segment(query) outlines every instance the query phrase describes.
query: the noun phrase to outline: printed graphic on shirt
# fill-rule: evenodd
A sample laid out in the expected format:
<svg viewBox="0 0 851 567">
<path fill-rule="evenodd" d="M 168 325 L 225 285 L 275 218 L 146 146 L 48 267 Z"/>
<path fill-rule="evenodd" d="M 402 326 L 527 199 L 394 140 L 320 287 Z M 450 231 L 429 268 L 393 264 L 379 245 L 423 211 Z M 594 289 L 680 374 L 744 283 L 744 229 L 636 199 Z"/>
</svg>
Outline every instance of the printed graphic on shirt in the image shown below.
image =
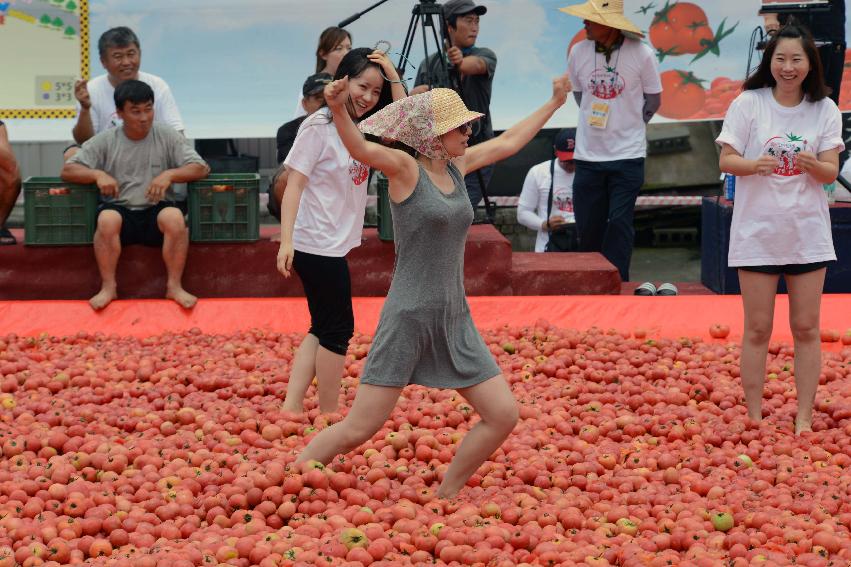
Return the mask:
<svg viewBox="0 0 851 567">
<path fill-rule="evenodd" d="M 625 89 L 625 81 L 613 67 L 608 66 L 603 69 L 595 69 L 592 73 L 589 79 L 587 89 L 591 93 L 598 98 L 606 100 L 613 99 L 619 96 Z"/>
<path fill-rule="evenodd" d="M 573 214 L 573 204 L 572 199 L 570 195 L 557 195 L 559 194 L 553 196 L 553 206 L 559 211 L 563 213 L 569 214 Z"/>
<path fill-rule="evenodd" d="M 798 155 L 802 152 L 809 149 L 808 141 L 791 132 L 781 136 L 774 136 L 767 141 L 764 146 L 764 153 L 773 157 L 777 160 L 777 165 L 772 173 L 783 176 L 794 176 L 804 174 L 797 166 Z"/>
<path fill-rule="evenodd" d="M 349 172 L 352 180 L 356 186 L 360 186 L 367 179 L 369 172 L 369 167 L 356 160 L 352 159 L 350 163 Z"/>
</svg>

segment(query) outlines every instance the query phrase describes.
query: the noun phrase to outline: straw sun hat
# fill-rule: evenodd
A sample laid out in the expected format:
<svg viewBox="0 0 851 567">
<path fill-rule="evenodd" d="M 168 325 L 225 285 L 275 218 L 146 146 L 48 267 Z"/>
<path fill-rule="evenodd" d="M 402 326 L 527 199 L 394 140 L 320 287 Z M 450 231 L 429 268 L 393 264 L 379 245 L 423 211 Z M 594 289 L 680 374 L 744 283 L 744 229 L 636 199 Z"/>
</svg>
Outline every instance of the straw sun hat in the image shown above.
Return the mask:
<svg viewBox="0 0 851 567">
<path fill-rule="evenodd" d="M 632 33 L 640 37 L 645 37 L 640 28 L 636 25 L 624 15 L 624 4 L 623 0 L 587 0 L 585 3 L 561 8 L 559 10 L 568 14 L 587 20 L 624 31 Z"/>
<path fill-rule="evenodd" d="M 398 141 L 433 159 L 446 159 L 450 158 L 439 137 L 456 128 L 481 118 L 484 114 L 468 110 L 459 95 L 453 89 L 437 88 L 426 92 L 401 99 L 387 106 L 375 114 L 359 123 L 359 129 L 364 133 Z"/>
</svg>

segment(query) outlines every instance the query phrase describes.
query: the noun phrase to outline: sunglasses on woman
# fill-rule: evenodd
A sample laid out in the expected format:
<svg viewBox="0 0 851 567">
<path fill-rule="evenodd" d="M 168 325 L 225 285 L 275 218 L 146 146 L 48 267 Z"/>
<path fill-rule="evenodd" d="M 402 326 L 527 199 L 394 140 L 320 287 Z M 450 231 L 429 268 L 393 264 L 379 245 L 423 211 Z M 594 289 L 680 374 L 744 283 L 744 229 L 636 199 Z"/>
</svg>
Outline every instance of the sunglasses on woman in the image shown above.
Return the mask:
<svg viewBox="0 0 851 567">
<path fill-rule="evenodd" d="M 455 129 L 459 132 L 459 133 L 463 135 L 467 135 L 472 134 L 472 124 L 470 123 L 465 123 Z"/>
</svg>

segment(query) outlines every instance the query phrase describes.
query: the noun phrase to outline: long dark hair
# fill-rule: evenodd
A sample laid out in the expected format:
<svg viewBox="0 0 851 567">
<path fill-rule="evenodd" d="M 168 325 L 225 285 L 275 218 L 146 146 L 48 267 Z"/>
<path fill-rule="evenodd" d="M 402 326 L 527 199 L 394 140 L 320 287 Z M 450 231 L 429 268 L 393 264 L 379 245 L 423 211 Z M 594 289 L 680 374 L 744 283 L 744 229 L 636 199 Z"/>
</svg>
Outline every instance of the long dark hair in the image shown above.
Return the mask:
<svg viewBox="0 0 851 567">
<path fill-rule="evenodd" d="M 745 80 L 742 90 L 752 90 L 767 87 L 776 87 L 776 81 L 771 72 L 771 63 L 779 41 L 785 39 L 799 39 L 809 61 L 810 69 L 802 84 L 802 89 L 806 97 L 813 102 L 819 101 L 825 98 L 830 94 L 831 90 L 825 83 L 823 69 L 819 54 L 812 37 L 808 31 L 796 23 L 790 22 L 775 33 L 766 46 L 758 68 Z"/>
<path fill-rule="evenodd" d="M 390 82 L 385 78 L 380 65 L 374 63 L 366 57 L 373 52 L 373 48 L 357 48 L 352 50 L 344 56 L 339 65 L 333 80 L 338 80 L 348 76 L 350 80 L 359 76 L 370 67 L 376 68 L 381 74 L 383 81 L 381 92 L 377 104 L 369 111 L 358 119 L 363 120 L 393 102 Z"/>
<path fill-rule="evenodd" d="M 325 68 L 326 63 L 322 55 L 324 53 L 326 57 L 332 50 L 346 38 L 352 41 L 351 34 L 344 29 L 332 26 L 325 29 L 320 36 L 316 52 L 316 73 L 320 72 Z"/>
</svg>

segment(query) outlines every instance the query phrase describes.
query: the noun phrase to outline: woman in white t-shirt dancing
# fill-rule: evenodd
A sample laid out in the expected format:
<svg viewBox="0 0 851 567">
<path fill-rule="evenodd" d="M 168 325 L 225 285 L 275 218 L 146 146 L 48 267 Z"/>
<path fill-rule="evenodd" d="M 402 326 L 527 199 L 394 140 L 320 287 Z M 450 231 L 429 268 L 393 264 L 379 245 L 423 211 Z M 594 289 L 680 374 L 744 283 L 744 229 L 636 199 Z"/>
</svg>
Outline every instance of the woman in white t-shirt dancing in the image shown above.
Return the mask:
<svg viewBox="0 0 851 567">
<path fill-rule="evenodd" d="M 288 177 L 282 203 L 281 228 L 281 243 L 277 259 L 278 270 L 287 278 L 295 270 L 302 281 L 311 317 L 311 328 L 299 348 L 293 361 L 283 410 L 302 413 L 304 397 L 313 377 L 317 376 L 319 408 L 323 414 L 337 411 L 340 385 L 347 347 L 354 330 L 350 276 L 346 256 L 350 250 L 360 245 L 367 194 L 369 167 L 351 158 L 339 136 L 326 106 L 308 117 L 301 126 L 285 162 Z M 395 69 L 384 52 L 360 48 L 350 51 L 340 62 L 335 78 L 350 77 L 347 110 L 354 120 L 363 119 L 391 102 L 407 95 Z"/>
<path fill-rule="evenodd" d="M 829 97 L 817 49 L 808 33 L 796 25 L 786 25 L 769 41 L 758 69 L 744 82 L 744 92 L 732 102 L 717 141 L 721 146 L 720 170 L 738 177 L 730 239 L 728 265 L 738 268 L 745 318 L 741 363 L 741 374 L 749 418 L 758 422 L 763 418 L 762 401 L 768 343 L 771 335 L 776 291 L 780 275 L 784 275 L 789 292 L 790 322 L 794 340 L 795 368 L 798 408 L 795 420 L 795 432 L 811 431 L 813 406 L 821 367 L 819 315 L 826 266 L 835 259 L 827 199 L 822 185 L 835 181 L 838 173 L 838 154 L 844 149 L 840 111 Z"/>
</svg>

